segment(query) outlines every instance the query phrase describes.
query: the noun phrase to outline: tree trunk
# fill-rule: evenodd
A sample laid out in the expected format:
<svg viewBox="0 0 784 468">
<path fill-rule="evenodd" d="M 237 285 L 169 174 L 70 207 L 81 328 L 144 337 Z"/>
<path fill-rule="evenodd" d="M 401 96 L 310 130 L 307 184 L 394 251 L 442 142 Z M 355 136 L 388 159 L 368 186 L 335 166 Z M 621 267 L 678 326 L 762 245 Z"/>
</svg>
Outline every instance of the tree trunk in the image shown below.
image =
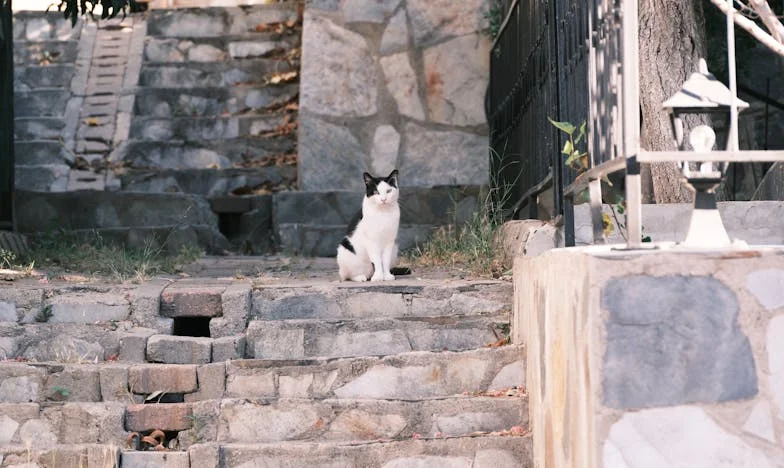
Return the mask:
<svg viewBox="0 0 784 468">
<path fill-rule="evenodd" d="M 697 71 L 698 59 L 707 55 L 703 12 L 700 0 L 639 0 L 639 69 L 640 101 L 642 116 L 641 147 L 651 151 L 675 150 L 669 115 L 662 108 L 662 103 L 678 90 L 691 73 Z M 693 196 L 683 183 L 680 168 L 674 163 L 653 163 L 650 167 L 650 179 L 643 184 L 647 189 L 642 195 L 646 202 L 664 203 L 687 202 L 692 200 Z M 707 119 L 686 118 L 684 135 L 688 135 L 688 129 L 700 123 L 708 123 Z"/>
</svg>

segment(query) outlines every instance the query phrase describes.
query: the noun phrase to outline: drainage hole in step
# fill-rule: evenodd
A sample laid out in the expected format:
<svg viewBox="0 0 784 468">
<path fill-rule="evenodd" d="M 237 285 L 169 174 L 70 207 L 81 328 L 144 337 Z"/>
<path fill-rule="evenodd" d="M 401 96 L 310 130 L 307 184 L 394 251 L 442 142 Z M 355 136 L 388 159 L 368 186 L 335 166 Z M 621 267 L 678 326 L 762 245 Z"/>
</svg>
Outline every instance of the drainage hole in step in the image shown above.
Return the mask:
<svg viewBox="0 0 784 468">
<path fill-rule="evenodd" d="M 156 392 L 147 396 L 146 397 L 144 402 L 145 404 L 170 403 L 184 403 L 184 393 L 176 393 Z"/>
<path fill-rule="evenodd" d="M 179 450 L 178 431 L 164 431 L 156 429 L 139 432 L 132 432 L 127 439 L 127 448 L 132 450 L 145 451 Z"/>
<path fill-rule="evenodd" d="M 226 213 L 222 212 L 218 213 L 219 231 L 229 240 L 233 239 L 241 233 L 242 225 L 242 215 L 245 213 Z"/>
<path fill-rule="evenodd" d="M 210 337 L 210 330 L 209 325 L 210 317 L 176 317 L 174 320 L 173 334 L 176 336 L 203 337 Z"/>
</svg>

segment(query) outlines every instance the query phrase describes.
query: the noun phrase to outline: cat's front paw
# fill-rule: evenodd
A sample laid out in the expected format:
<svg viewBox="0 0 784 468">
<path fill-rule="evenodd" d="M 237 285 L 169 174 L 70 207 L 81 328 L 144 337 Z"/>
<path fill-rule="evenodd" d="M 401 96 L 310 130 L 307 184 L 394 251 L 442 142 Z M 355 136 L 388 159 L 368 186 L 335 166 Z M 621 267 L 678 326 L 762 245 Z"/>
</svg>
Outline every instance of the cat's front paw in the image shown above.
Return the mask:
<svg viewBox="0 0 784 468">
<path fill-rule="evenodd" d="M 371 282 L 375 282 L 382 281 L 385 279 L 383 274 L 378 273 L 374 273 L 370 279 Z"/>
<path fill-rule="evenodd" d="M 394 275 L 390 273 L 385 273 L 383 279 L 385 281 L 391 281 L 395 279 L 395 277 Z"/>
</svg>

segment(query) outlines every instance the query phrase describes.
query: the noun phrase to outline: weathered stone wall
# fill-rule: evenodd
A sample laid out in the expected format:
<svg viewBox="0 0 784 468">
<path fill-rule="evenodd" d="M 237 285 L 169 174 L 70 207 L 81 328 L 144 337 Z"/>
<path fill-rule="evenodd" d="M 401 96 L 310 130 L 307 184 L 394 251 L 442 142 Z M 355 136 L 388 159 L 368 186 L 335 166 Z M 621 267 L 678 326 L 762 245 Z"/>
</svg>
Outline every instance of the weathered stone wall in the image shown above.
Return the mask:
<svg viewBox="0 0 784 468">
<path fill-rule="evenodd" d="M 484 97 L 489 71 L 489 38 L 482 33 L 484 0 L 377 0 L 321 0 L 309 3 L 305 13 L 300 105 L 300 190 L 362 189 L 362 171 L 385 175 L 395 168 L 399 168 L 401 185 L 426 186 L 453 184 L 485 184 L 489 178 L 487 126 L 484 111 Z"/>
<path fill-rule="evenodd" d="M 781 466 L 784 456 L 784 281 L 784 249 L 778 248 L 729 252 L 620 252 L 601 247 L 555 250 L 534 258 L 517 257 L 515 268 L 515 314 L 512 339 L 525 343 L 528 353 L 527 376 L 534 441 L 535 466 L 576 467 L 685 466 Z"/>
</svg>

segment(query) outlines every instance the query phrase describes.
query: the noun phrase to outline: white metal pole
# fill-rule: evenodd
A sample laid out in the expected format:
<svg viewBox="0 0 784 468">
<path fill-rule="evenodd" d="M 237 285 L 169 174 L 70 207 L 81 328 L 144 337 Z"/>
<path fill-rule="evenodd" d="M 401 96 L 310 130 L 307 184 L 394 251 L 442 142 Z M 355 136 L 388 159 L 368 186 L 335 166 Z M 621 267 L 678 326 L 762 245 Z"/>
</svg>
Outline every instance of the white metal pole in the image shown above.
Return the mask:
<svg viewBox="0 0 784 468">
<path fill-rule="evenodd" d="M 627 245 L 630 249 L 641 248 L 642 228 L 641 203 L 641 179 L 639 166 L 636 162 L 636 157 L 639 152 L 639 134 L 640 130 L 639 107 L 638 18 L 638 0 L 624 0 L 622 15 L 623 44 L 622 57 L 622 91 L 623 139 L 623 153 L 626 158 L 635 158 L 631 163 L 627 163 L 626 188 L 627 218 Z"/>
<path fill-rule="evenodd" d="M 729 10 L 726 24 L 727 34 L 728 76 L 731 94 L 730 117 L 730 124 L 727 150 L 732 151 L 738 151 L 739 147 L 738 138 L 738 119 L 737 96 L 736 70 L 735 49 L 734 18 L 735 12 L 733 0 L 727 0 Z"/>
</svg>

